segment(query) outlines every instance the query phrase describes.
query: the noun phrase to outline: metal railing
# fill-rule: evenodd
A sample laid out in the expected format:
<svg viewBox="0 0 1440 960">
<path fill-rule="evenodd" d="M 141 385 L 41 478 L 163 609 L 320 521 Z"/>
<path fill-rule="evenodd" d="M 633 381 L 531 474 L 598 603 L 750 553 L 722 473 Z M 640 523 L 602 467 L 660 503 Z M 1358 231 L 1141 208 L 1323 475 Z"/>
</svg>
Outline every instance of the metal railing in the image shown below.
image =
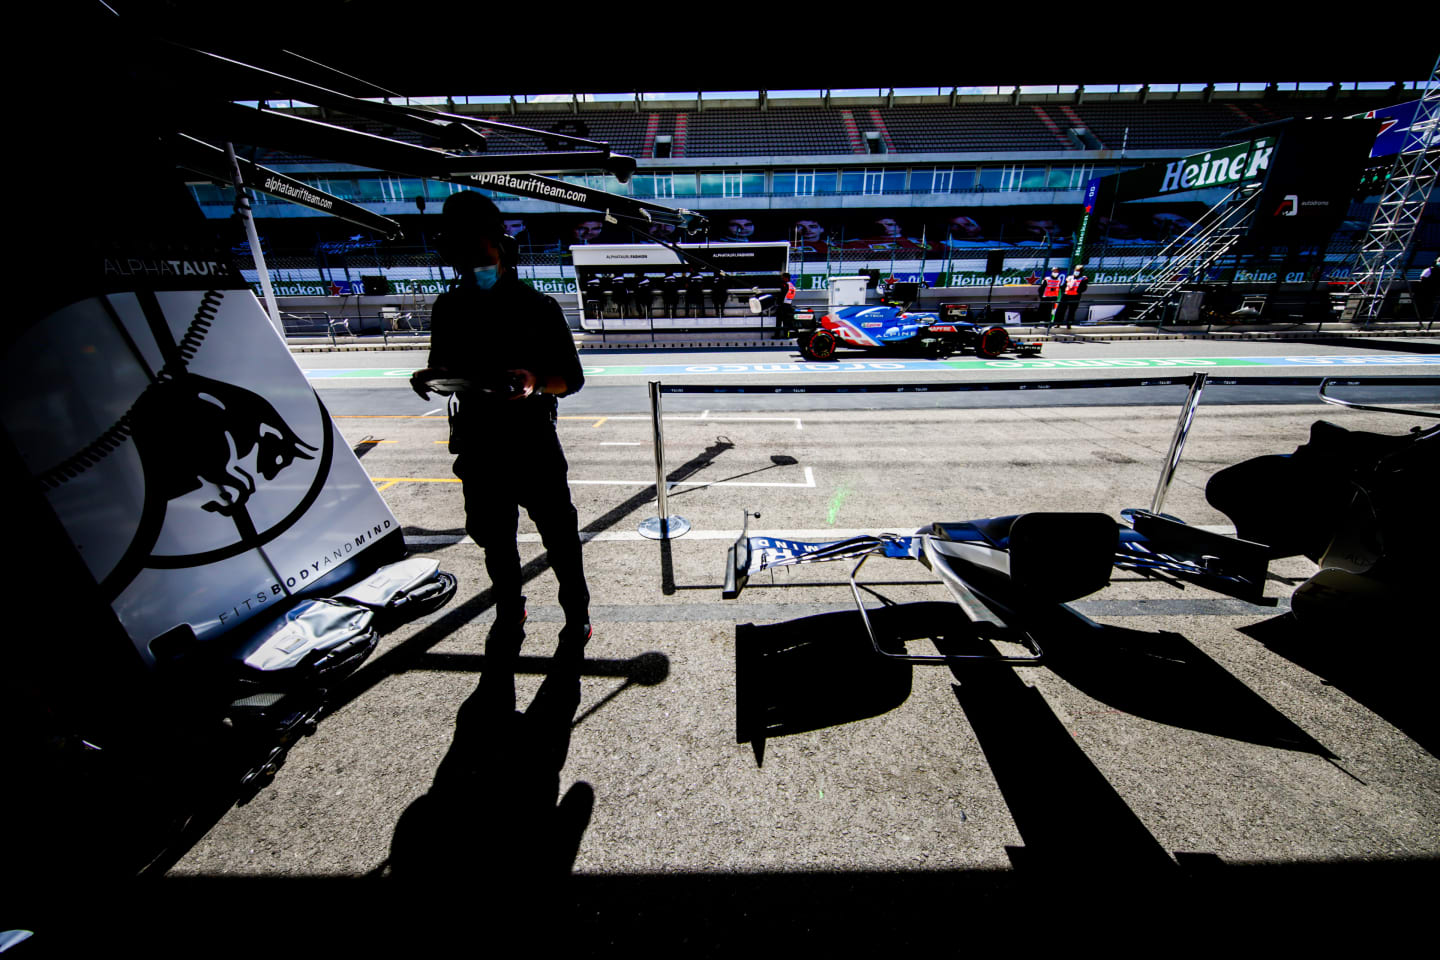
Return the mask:
<svg viewBox="0 0 1440 960">
<path fill-rule="evenodd" d="M 753 384 L 747 386 L 724 384 L 689 384 L 664 386 L 659 379 L 648 382 L 659 516 L 642 521 L 639 532 L 652 539 L 669 539 L 683 535 L 692 528 L 685 518 L 667 516 L 665 456 L 661 399 L 662 394 L 747 394 L 756 395 L 918 393 L 1020 391 L 1183 386 L 1188 387 L 1152 499 L 1150 513 L 1159 514 L 1179 465 L 1205 386 L 1317 386 L 1319 400 L 1350 408 L 1440 419 L 1440 412 L 1369 405 L 1339 399 L 1326 393 L 1330 386 L 1377 386 L 1440 387 L 1440 376 L 1384 376 L 1343 378 L 1327 376 L 1215 377 L 1201 370 L 1188 375 L 1169 377 L 1106 378 L 984 381 L 840 384 L 836 383 Z M 1431 403 L 1440 404 L 1439 390 Z"/>
</svg>

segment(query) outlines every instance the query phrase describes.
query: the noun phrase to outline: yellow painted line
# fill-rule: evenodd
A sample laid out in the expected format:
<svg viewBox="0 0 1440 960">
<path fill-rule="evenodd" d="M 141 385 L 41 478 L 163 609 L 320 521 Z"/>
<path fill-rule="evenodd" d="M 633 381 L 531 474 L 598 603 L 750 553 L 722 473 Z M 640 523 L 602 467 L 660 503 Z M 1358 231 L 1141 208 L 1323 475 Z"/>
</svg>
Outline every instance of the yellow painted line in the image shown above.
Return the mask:
<svg viewBox="0 0 1440 960">
<path fill-rule="evenodd" d="M 396 480 L 392 480 L 383 483 L 375 489 L 377 492 L 381 492 L 390 488 L 397 484 L 400 481 Z"/>
<path fill-rule="evenodd" d="M 389 484 L 405 482 L 436 483 L 457 483 L 461 482 L 459 478 L 379 478 L 371 477 L 372 481 L 378 483 L 385 483 Z"/>
<path fill-rule="evenodd" d="M 332 419 L 447 419 L 447 416 L 415 415 L 338 415 L 332 414 Z"/>
<path fill-rule="evenodd" d="M 398 443 L 399 441 L 394 440 L 372 439 L 363 439 L 355 442 L 360 443 L 367 443 L 371 444 L 384 443 Z"/>
<path fill-rule="evenodd" d="M 608 417 L 602 417 L 595 422 L 592 426 L 594 428 L 598 428 L 604 424 L 608 419 Z"/>
</svg>

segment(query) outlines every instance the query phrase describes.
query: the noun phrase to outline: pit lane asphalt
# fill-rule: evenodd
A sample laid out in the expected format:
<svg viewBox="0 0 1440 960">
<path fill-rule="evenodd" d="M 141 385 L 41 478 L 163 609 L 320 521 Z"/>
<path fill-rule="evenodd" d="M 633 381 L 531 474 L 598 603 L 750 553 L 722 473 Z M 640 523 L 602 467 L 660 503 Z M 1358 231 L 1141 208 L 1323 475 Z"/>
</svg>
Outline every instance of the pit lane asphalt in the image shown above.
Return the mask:
<svg viewBox="0 0 1440 960">
<path fill-rule="evenodd" d="M 957 356 L 945 363 L 854 353 L 835 365 L 805 363 L 791 349 L 708 351 L 693 354 L 585 351 L 581 359 L 591 373 L 584 391 L 562 402 L 563 413 L 583 415 L 648 411 L 645 383 L 654 378 L 668 386 L 706 384 L 743 385 L 979 382 L 1108 378 L 1138 380 L 1206 370 L 1213 379 L 1298 376 L 1440 375 L 1440 354 L 1415 353 L 1373 340 L 1362 346 L 1264 341 L 1169 341 L 1047 343 L 1043 354 L 1019 367 L 1013 357 L 982 368 L 975 357 Z M 424 351 L 301 354 L 297 358 L 334 414 L 431 412 L 442 403 L 422 401 L 406 389 L 404 372 L 424 364 Z M 1179 403 L 1185 387 L 1130 387 L 1070 391 L 897 394 L 801 394 L 786 399 L 791 410 L 979 408 L 1068 405 L 1141 405 Z M 1315 387 L 1244 385 L 1213 384 L 1206 392 L 1206 404 L 1317 403 Z M 743 411 L 777 402 L 732 394 L 666 395 L 663 408 L 668 412 Z M 1379 392 L 1337 387 L 1334 394 L 1357 403 L 1422 403 L 1434 396 L 1434 388 L 1385 388 Z M 1253 364 L 1229 365 L 1238 358 L 1255 358 Z"/>
<path fill-rule="evenodd" d="M 846 397 L 847 408 L 807 408 L 795 398 L 665 398 L 670 510 L 693 521 L 694 532 L 669 544 L 640 539 L 635 525 L 656 512 L 643 376 L 613 384 L 598 376 L 560 410 L 597 624 L 558 790 L 583 780 L 595 789 L 595 806 L 574 861 L 579 898 L 597 906 L 596 926 L 660 910 L 719 934 L 731 915 L 795 915 L 812 924 L 842 923 L 877 904 L 899 910 L 895 889 L 923 904 L 954 890 L 1031 893 L 1034 876 L 1063 876 L 1068 897 L 1099 885 L 1119 897 L 1203 862 L 1217 888 L 1333 897 L 1332 887 L 1387 889 L 1410 867 L 1440 859 L 1440 744 L 1420 673 L 1373 661 L 1373 649 L 1425 638 L 1377 638 L 1342 653 L 1316 647 L 1281 614 L 1293 586 L 1316 569 L 1302 558 L 1272 564 L 1271 609 L 1117 574 L 1111 586 L 1074 606 L 1112 631 L 1044 667 L 893 667 L 855 642 L 844 563 L 754 583 L 737 602 L 718 596 L 726 548 L 749 510 L 752 530 L 826 539 L 857 531 L 908 531 L 930 522 L 1019 512 L 1148 506 L 1175 423 L 1178 396 L 1120 406 L 1016 406 L 902 408 L 893 397 Z M 454 736 L 457 710 L 484 671 L 487 578 L 477 549 L 466 540 L 441 417 L 398 382 L 378 387 L 319 382 L 320 393 L 418 552 L 436 556 L 462 583 L 449 608 L 385 637 L 378 652 L 339 693 L 336 711 L 295 748 L 273 785 L 228 814 L 170 870 L 171 877 L 353 877 L 383 870 L 398 818 L 429 786 Z M 1229 521 L 1204 502 L 1204 481 L 1222 466 L 1303 444 L 1316 418 L 1398 435 L 1421 419 L 1306 404 L 1211 403 L 1203 403 L 1164 509 L 1194 523 L 1226 530 Z M 534 527 L 520 517 L 532 626 L 515 687 L 523 711 L 549 672 L 560 612 Z M 1075 356 L 1218 356 L 1216 343 L 1076 345 Z M 471 890 L 505 882 L 506 864 L 449 862 L 441 855 L 434 872 Z M 867 569 L 896 600 L 939 599 L 915 569 Z M 1237 355 L 1375 355 L 1375 351 L 1245 342 Z M 364 366 L 421 366 L 421 354 L 367 355 Z M 441 825 L 457 837 L 507 827 L 460 818 Z M 306 355 L 302 368 L 358 366 L 352 356 Z M 775 362 L 775 354 L 724 354 L 724 363 Z M 763 639 L 742 625 L 791 624 Z M 1069 356 L 1071 345 L 1049 345 L 1046 356 Z M 1432 372 L 1401 364 L 1374 373 Z"/>
</svg>

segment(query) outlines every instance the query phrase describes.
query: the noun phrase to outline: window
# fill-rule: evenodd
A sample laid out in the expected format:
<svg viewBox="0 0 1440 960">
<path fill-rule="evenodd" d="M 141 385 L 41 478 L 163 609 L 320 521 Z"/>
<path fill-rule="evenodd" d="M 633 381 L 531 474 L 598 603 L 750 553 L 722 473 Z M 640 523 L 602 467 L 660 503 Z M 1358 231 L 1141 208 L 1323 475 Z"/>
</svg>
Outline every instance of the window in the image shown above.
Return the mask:
<svg viewBox="0 0 1440 960">
<path fill-rule="evenodd" d="M 671 181 L 672 197 L 693 197 L 698 194 L 697 177 L 693 172 L 671 174 Z"/>
<path fill-rule="evenodd" d="M 1077 172 L 1084 169 L 1084 167 L 1072 167 L 1057 165 L 1050 168 L 1046 186 L 1052 189 L 1059 190 L 1075 189 L 1073 178 Z"/>
<path fill-rule="evenodd" d="M 1003 167 L 982 168 L 981 177 L 982 188 L 1006 191 L 1016 191 L 1024 189 L 1043 189 L 1046 185 L 1047 167 L 1037 166 L 1008 165 Z"/>
<path fill-rule="evenodd" d="M 387 190 L 389 194 L 389 199 L 399 202 L 413 202 L 414 198 L 422 194 L 422 181 L 415 179 L 405 179 L 387 178 Z"/>
<path fill-rule="evenodd" d="M 952 186 L 953 168 L 941 168 L 931 171 L 930 192 L 940 194 L 951 192 Z M 922 171 L 916 171 L 912 180 L 919 187 L 923 189 L 924 183 L 922 176 Z"/>
<path fill-rule="evenodd" d="M 726 171 L 718 173 L 701 173 L 700 178 L 702 195 L 707 196 L 732 197 L 740 197 L 744 195 L 744 186 L 747 180 L 754 184 L 754 178 L 758 177 L 760 182 L 759 192 L 763 192 L 763 174 L 744 175 L 739 171 Z"/>
<path fill-rule="evenodd" d="M 633 180 L 635 196 L 666 199 L 674 197 L 673 176 L 668 174 L 636 175 Z"/>
<path fill-rule="evenodd" d="M 198 203 L 205 204 L 228 204 L 233 203 L 233 189 L 222 189 L 212 184 L 205 184 L 192 184 L 191 189 Z"/>
<path fill-rule="evenodd" d="M 889 168 L 884 171 L 883 178 L 883 193 L 905 193 L 907 172 L 905 168 Z"/>
<path fill-rule="evenodd" d="M 815 171 L 814 176 L 814 194 L 835 194 L 837 190 L 837 172 L 833 170 L 827 171 Z"/>
<path fill-rule="evenodd" d="M 361 202 L 370 203 L 382 202 L 386 199 L 385 195 L 384 180 L 375 178 L 365 178 L 357 181 L 358 193 L 358 198 Z"/>
<path fill-rule="evenodd" d="M 841 193 L 852 194 L 862 193 L 865 177 L 865 171 L 860 169 L 846 169 L 839 172 L 839 189 Z"/>
<path fill-rule="evenodd" d="M 595 185 L 596 189 L 619 195 L 630 196 L 633 190 L 633 179 L 623 184 L 617 177 L 607 175 L 602 177 L 593 177 L 592 180 L 598 181 Z"/>
<path fill-rule="evenodd" d="M 877 195 L 884 192 L 884 171 L 879 169 L 864 169 L 863 190 L 863 195 Z"/>
</svg>

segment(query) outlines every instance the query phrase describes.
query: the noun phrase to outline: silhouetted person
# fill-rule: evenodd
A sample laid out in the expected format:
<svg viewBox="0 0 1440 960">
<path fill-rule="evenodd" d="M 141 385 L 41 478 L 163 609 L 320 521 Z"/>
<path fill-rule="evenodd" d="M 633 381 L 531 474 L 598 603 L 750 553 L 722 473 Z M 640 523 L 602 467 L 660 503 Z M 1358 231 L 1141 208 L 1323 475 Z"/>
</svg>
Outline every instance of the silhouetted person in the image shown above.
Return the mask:
<svg viewBox="0 0 1440 960">
<path fill-rule="evenodd" d="M 1412 296 L 1417 312 L 1417 317 L 1423 321 L 1429 321 L 1434 319 L 1437 294 L 1440 290 L 1440 260 L 1437 256 L 1435 263 L 1427 267 L 1422 271 L 1413 288 Z"/>
<path fill-rule="evenodd" d="M 692 271 L 687 278 L 685 292 L 687 309 L 691 316 L 699 317 L 703 315 L 703 281 L 698 273 Z"/>
<path fill-rule="evenodd" d="M 566 478 L 568 466 L 556 432 L 557 398 L 577 392 L 585 382 L 572 336 L 558 302 L 523 283 L 513 272 L 515 245 L 502 231 L 500 214 L 491 200 L 471 190 L 449 196 L 443 208 L 444 255 L 456 269 L 460 285 L 434 301 L 429 365 L 412 376 L 412 387 L 428 400 L 425 381 L 442 378 L 464 380 L 468 386 L 458 391 L 450 407 L 451 452 L 457 454 L 453 470 L 463 483 L 467 533 L 483 548 L 497 616 L 492 635 L 523 637 L 524 605 L 521 567 L 516 543 L 518 507 L 524 506 L 538 529 L 559 584 L 559 601 L 565 615 L 561 641 L 589 637 L 588 596 L 576 519 Z"/>
<path fill-rule="evenodd" d="M 643 318 L 653 317 L 653 303 L 655 291 L 655 286 L 648 275 L 637 274 L 635 281 L 635 297 L 637 308 L 637 314 Z"/>
<path fill-rule="evenodd" d="M 667 318 L 675 319 L 679 299 L 680 283 L 673 273 L 669 273 L 660 282 L 661 295 Z"/>
<path fill-rule="evenodd" d="M 797 291 L 788 273 L 783 273 L 781 277 L 781 301 L 776 309 L 777 331 L 782 334 L 787 334 L 793 325 L 793 321 L 795 309 L 794 304 Z"/>
<path fill-rule="evenodd" d="M 602 315 L 607 314 L 612 310 L 615 300 L 614 278 L 610 273 L 601 274 L 600 281 L 601 311 Z"/>
<path fill-rule="evenodd" d="M 587 315 L 594 319 L 598 319 L 603 312 L 604 296 L 602 290 L 602 282 L 600 276 L 596 275 L 586 280 L 584 285 L 586 294 Z"/>
<path fill-rule="evenodd" d="M 613 289 L 619 317 L 627 318 L 632 315 L 631 311 L 633 288 L 633 280 L 622 273 L 616 275 L 613 281 Z"/>
<path fill-rule="evenodd" d="M 712 282 L 710 298 L 716 312 L 716 317 L 723 317 L 725 304 L 728 298 L 728 285 L 727 278 L 718 274 L 713 277 Z"/>
</svg>

